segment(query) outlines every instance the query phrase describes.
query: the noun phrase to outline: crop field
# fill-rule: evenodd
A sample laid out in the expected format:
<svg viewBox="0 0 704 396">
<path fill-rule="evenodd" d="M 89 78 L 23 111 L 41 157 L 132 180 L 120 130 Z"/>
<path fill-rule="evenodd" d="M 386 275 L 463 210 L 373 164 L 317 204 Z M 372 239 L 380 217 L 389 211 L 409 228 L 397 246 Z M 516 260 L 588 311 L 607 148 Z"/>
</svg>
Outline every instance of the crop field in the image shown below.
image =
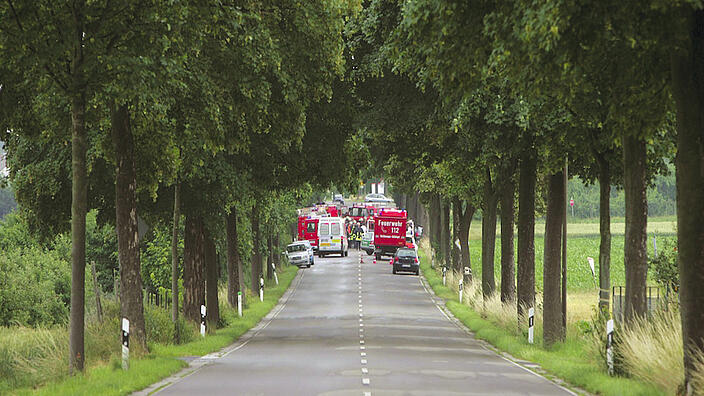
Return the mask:
<svg viewBox="0 0 704 396">
<path fill-rule="evenodd" d="M 598 287 L 599 265 L 598 260 L 600 239 L 598 219 L 589 223 L 568 223 L 567 264 L 568 292 L 585 292 L 589 295 L 593 294 L 595 303 L 598 298 Z M 620 286 L 625 285 L 624 259 L 624 236 L 625 222 L 613 222 L 611 226 L 612 232 L 611 277 L 611 285 Z M 658 246 L 662 246 L 665 238 L 674 238 L 676 231 L 674 218 L 652 218 L 648 225 L 648 232 L 649 240 L 648 247 L 649 255 L 653 255 L 653 238 L 656 238 Z M 479 277 L 481 273 L 481 221 L 473 221 L 470 230 L 470 253 L 472 273 Z M 535 232 L 536 286 L 538 290 L 542 290 L 543 280 L 542 264 L 544 243 L 544 222 L 537 222 Z M 495 279 L 500 282 L 500 227 L 497 226 L 497 237 L 495 251 Z M 595 259 L 595 278 L 593 278 L 587 259 L 589 256 Z M 517 248 L 517 237 L 513 245 Z"/>
</svg>

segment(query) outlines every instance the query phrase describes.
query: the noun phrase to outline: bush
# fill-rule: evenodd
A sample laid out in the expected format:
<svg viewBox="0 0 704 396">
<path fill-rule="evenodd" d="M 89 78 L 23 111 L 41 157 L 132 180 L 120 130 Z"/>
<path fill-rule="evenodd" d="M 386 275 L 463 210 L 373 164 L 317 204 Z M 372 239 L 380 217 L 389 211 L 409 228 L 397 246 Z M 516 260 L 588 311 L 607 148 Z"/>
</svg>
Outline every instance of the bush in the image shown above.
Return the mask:
<svg viewBox="0 0 704 396">
<path fill-rule="evenodd" d="M 649 257 L 649 265 L 652 269 L 655 280 L 664 288 L 669 291 L 677 291 L 679 287 L 678 254 L 677 249 L 677 241 L 673 238 L 664 238 L 661 247 L 657 257 Z"/>
<path fill-rule="evenodd" d="M 70 265 L 54 251 L 47 251 L 37 247 L 11 249 L 0 254 L 0 325 L 5 326 L 16 324 L 27 326 L 47 325 L 65 323 L 68 313 L 68 306 L 70 299 Z"/>
</svg>

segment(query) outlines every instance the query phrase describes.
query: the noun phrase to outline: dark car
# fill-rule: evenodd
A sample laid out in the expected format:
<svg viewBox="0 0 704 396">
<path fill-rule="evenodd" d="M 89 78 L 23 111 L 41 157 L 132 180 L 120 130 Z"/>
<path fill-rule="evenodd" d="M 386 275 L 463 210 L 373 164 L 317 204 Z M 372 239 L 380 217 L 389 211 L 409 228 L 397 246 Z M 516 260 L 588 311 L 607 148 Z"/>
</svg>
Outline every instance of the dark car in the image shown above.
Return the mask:
<svg viewBox="0 0 704 396">
<path fill-rule="evenodd" d="M 396 251 L 391 261 L 393 268 L 393 274 L 397 274 L 399 272 L 411 272 L 419 276 L 419 260 L 416 252 L 414 249 L 406 248 L 401 248 Z"/>
</svg>

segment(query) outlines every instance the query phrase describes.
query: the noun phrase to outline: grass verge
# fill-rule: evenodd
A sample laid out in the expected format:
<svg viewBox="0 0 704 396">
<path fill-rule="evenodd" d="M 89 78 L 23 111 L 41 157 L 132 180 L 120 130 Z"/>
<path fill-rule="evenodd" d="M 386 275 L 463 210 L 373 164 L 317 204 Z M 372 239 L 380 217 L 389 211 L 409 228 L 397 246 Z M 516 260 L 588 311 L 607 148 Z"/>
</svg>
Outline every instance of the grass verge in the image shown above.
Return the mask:
<svg viewBox="0 0 704 396">
<path fill-rule="evenodd" d="M 515 334 L 476 312 L 469 305 L 459 303 L 457 294 L 450 288 L 442 285 L 442 277 L 438 271 L 430 268 L 430 261 L 425 251 L 421 249 L 421 271 L 437 296 L 444 299 L 447 307 L 456 318 L 474 332 L 476 338 L 484 340 L 517 358 L 537 363 L 547 372 L 573 385 L 595 394 L 620 396 L 624 395 L 665 395 L 663 391 L 650 384 L 630 378 L 609 376 L 604 367 L 590 351 L 589 341 L 585 338 L 569 338 L 566 342 L 557 344 L 548 350 L 542 348 L 541 343 L 530 345 L 523 334 Z"/>
<path fill-rule="evenodd" d="M 290 266 L 281 270 L 279 274 L 279 286 L 270 284 L 265 289 L 264 301 L 260 302 L 256 296 L 249 296 L 248 305 L 243 311 L 243 317 L 238 319 L 236 310 L 231 309 L 225 304 L 221 304 L 221 315 L 227 325 L 204 337 L 191 342 L 179 345 L 150 344 L 150 353 L 143 357 L 130 360 L 130 368 L 127 372 L 122 370 L 117 356 L 108 364 L 90 368 L 85 373 L 50 383 L 37 389 L 27 388 L 11 391 L 11 394 L 24 395 L 32 394 L 43 395 L 124 395 L 144 388 L 178 371 L 188 365 L 183 361 L 176 358 L 184 356 L 201 356 L 218 350 L 230 344 L 258 323 L 278 302 L 280 298 L 288 288 L 297 271 L 296 267 Z"/>
</svg>

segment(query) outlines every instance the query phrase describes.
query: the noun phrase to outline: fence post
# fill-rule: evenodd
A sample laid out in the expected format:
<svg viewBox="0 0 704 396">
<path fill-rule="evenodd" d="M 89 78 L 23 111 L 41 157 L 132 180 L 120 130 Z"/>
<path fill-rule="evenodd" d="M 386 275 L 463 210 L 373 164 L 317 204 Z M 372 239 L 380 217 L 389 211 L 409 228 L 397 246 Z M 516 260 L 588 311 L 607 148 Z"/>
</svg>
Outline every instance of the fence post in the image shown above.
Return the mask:
<svg viewBox="0 0 704 396">
<path fill-rule="evenodd" d="M 96 298 L 96 310 L 98 321 L 101 322 L 103 321 L 102 308 L 100 294 L 100 290 L 97 279 L 97 275 L 96 270 L 95 261 L 91 261 L 91 267 L 94 291 Z"/>
<path fill-rule="evenodd" d="M 122 343 L 122 366 L 123 370 L 128 370 L 129 366 L 129 320 L 126 318 L 122 318 L 122 335 L 121 339 Z"/>
</svg>

